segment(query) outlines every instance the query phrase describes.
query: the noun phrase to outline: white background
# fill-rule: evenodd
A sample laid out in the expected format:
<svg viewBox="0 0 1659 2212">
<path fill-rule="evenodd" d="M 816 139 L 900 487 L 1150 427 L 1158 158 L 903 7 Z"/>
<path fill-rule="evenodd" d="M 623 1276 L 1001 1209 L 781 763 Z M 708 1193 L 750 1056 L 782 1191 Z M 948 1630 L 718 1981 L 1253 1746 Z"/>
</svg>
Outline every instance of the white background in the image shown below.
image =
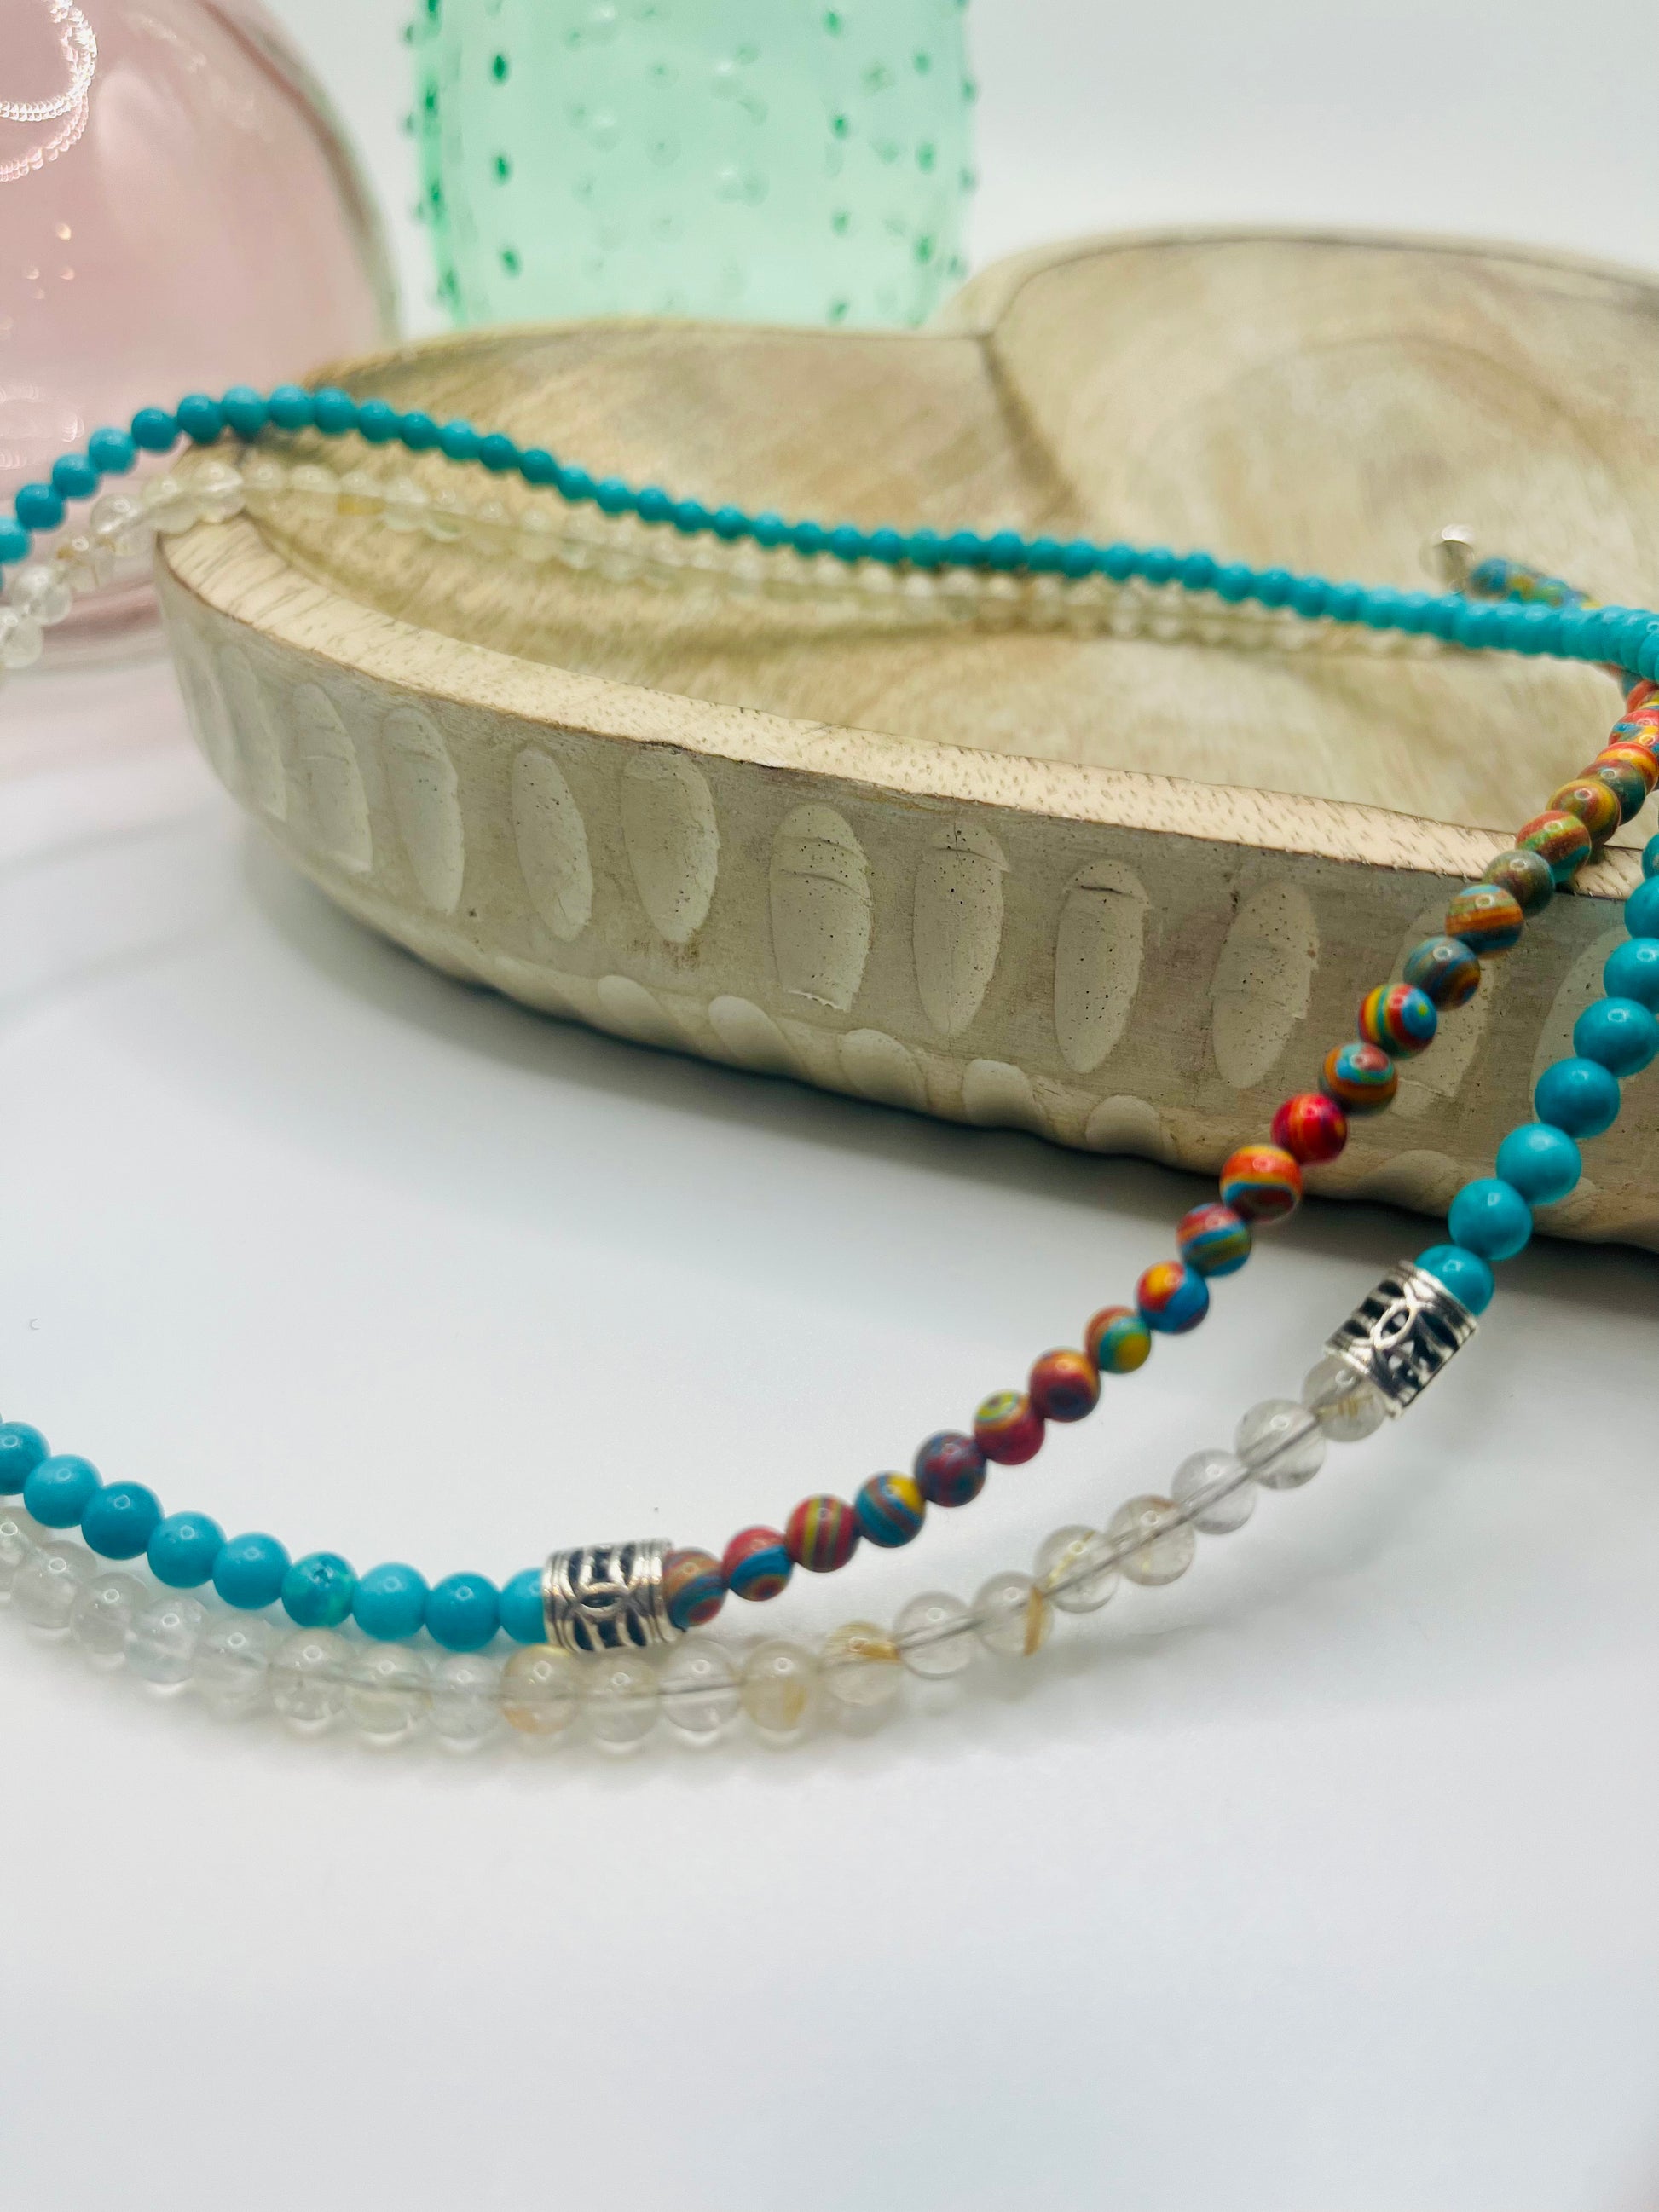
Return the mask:
<svg viewBox="0 0 1659 2212">
<path fill-rule="evenodd" d="M 1649 1257 L 1553 1247 L 1516 1262 L 1480 1342 L 1409 1421 L 1260 1512 L 1171 1592 L 1129 1594 L 1020 1675 L 978 1677 L 969 1698 L 780 1757 L 744 1745 L 611 1763 L 579 1747 L 483 1765 L 223 1729 L 0 1622 L 0 2209 L 191 2212 L 337 2201 L 398 2209 L 660 2202 L 690 2212 L 957 2212 L 1117 2204 L 1142 2212 L 1632 2212 L 1659 2193 L 1659 1496 L 1650 1411 L 1659 1275 Z M 347 1553 L 507 1571 L 575 1535 L 659 1531 L 700 1541 L 886 1463 L 1123 1291 L 1200 1186 L 1152 1169 L 951 1129 L 632 1049 L 455 988 L 351 927 L 252 847 L 182 741 L 161 669 L 15 684 L 0 714 L 0 1411 L 220 1519 Z M 1659 264 L 1650 7 L 1164 5 L 975 0 L 982 80 L 981 256 L 1070 228 L 1188 216 L 1387 222 L 1535 238 Z M 1267 1246 L 1206 1326 L 925 1542 L 789 1601 L 801 1626 L 1025 1562 L 1039 1534 L 1158 1481 L 1265 1389 L 1293 1389 L 1320 1338 L 1425 1224 L 1376 1211 L 1311 1207 Z M 399 0 L 286 0 L 395 206 L 407 201 Z"/>
</svg>

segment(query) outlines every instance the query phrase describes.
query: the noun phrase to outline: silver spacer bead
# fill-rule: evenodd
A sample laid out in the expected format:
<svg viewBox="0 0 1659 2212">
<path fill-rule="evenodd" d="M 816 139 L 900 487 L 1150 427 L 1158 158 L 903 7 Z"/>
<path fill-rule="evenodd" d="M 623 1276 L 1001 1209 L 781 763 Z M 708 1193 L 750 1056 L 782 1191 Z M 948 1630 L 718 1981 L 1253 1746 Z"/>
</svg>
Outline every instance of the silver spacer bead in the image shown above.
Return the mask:
<svg viewBox="0 0 1659 2212">
<path fill-rule="evenodd" d="M 1408 1261 L 1400 1262 L 1375 1288 L 1346 1322 L 1327 1340 L 1326 1349 L 1377 1389 L 1389 1417 L 1398 1417 L 1420 1394 L 1477 1332 L 1475 1316 L 1438 1279 Z"/>
<path fill-rule="evenodd" d="M 544 1569 L 542 1588 L 547 1642 L 583 1656 L 605 1651 L 642 1650 L 677 1640 L 679 1632 L 669 1620 L 662 1586 L 663 1566 L 672 1546 L 664 1540 L 648 1540 L 577 1547 L 552 1553 Z"/>
</svg>

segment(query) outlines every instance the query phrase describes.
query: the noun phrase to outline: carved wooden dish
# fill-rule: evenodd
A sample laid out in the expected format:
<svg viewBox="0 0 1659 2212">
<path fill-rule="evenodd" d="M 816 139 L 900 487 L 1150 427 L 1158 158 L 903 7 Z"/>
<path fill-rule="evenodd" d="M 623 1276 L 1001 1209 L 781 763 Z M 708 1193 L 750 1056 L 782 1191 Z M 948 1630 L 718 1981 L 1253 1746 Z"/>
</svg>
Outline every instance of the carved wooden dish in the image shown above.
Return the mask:
<svg viewBox="0 0 1659 2212">
<path fill-rule="evenodd" d="M 589 569 L 495 557 L 361 519 L 307 518 L 290 503 L 168 542 L 161 593 L 197 729 L 210 758 L 276 844 L 342 906 L 443 969 L 629 1036 L 935 1114 L 1212 1170 L 1352 1028 L 1357 1002 L 1561 781 L 1599 749 L 1617 695 L 1595 672 L 1463 656 L 1128 637 L 1024 592 L 969 617 L 851 594 L 769 596 L 743 575 L 674 586 L 619 554 Z M 1418 587 L 1425 543 L 1450 522 L 1613 600 L 1653 605 L 1659 574 L 1659 287 L 1643 276 L 1512 250 L 1368 239 L 1187 234 L 1106 239 L 1022 258 L 975 280 L 942 329 L 893 337 L 641 322 L 497 331 L 422 343 L 336 372 L 356 391 L 501 428 L 589 466 L 706 498 L 829 519 L 1120 536 Z M 1637 864 L 1614 848 L 1403 1076 L 1395 1111 L 1367 1123 L 1313 1188 L 1437 1209 L 1492 1150 L 1591 994 Z M 1659 1086 L 1645 1085 L 1549 1226 L 1659 1247 Z M 485 490 L 428 456 L 416 468 L 429 489 Z"/>
</svg>

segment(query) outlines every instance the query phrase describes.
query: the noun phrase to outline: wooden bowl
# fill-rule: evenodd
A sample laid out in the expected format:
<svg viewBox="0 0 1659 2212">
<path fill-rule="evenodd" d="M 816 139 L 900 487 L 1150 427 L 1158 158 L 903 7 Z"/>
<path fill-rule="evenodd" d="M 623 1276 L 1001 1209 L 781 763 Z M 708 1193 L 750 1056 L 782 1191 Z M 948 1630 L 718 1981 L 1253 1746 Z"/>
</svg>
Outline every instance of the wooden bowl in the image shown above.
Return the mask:
<svg viewBox="0 0 1659 2212">
<path fill-rule="evenodd" d="M 781 583 L 641 568 L 628 538 L 585 568 L 501 557 L 288 502 L 167 542 L 161 598 L 206 755 L 278 848 L 345 908 L 444 969 L 631 1037 L 942 1115 L 1210 1170 L 1352 1030 L 1356 1005 L 1559 783 L 1599 750 L 1618 696 L 1597 672 L 1439 651 L 1378 652 L 1366 633 L 1297 649 L 1283 623 L 1216 644 L 1113 633 L 1127 617 L 1024 585 L 973 605 Z M 1619 602 L 1652 605 L 1659 574 L 1659 286 L 1645 276 L 1508 248 L 1364 238 L 1188 233 L 1103 239 L 1021 258 L 971 283 L 945 327 L 905 336 L 627 321 L 486 332 L 424 343 L 334 372 L 355 391 L 500 428 L 587 465 L 706 498 L 830 519 L 1127 537 L 1419 587 L 1424 544 L 1449 523 Z M 1399 1097 L 1311 1187 L 1437 1210 L 1492 1151 L 1595 988 L 1646 827 L 1633 825 L 1401 1076 Z M 1659 1248 L 1659 1091 L 1645 1085 L 1548 1227 Z M 491 490 L 428 455 L 413 468 L 428 489 Z M 333 464 L 405 466 L 353 443 Z M 608 528 L 590 507 L 568 525 L 597 544 Z"/>
</svg>

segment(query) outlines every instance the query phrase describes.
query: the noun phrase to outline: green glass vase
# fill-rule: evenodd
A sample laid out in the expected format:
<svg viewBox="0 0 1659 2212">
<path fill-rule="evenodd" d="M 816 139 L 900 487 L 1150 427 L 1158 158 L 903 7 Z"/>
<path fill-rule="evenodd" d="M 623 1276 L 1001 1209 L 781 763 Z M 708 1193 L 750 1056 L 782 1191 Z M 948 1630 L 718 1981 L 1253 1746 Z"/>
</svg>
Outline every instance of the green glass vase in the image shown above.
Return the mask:
<svg viewBox="0 0 1659 2212">
<path fill-rule="evenodd" d="M 900 325 L 921 324 L 963 274 L 963 223 L 971 182 L 971 82 L 965 52 L 963 0 L 422 0 L 411 31 L 423 191 L 443 303 L 459 324 L 624 313 L 698 315 L 803 324 Z"/>
</svg>

